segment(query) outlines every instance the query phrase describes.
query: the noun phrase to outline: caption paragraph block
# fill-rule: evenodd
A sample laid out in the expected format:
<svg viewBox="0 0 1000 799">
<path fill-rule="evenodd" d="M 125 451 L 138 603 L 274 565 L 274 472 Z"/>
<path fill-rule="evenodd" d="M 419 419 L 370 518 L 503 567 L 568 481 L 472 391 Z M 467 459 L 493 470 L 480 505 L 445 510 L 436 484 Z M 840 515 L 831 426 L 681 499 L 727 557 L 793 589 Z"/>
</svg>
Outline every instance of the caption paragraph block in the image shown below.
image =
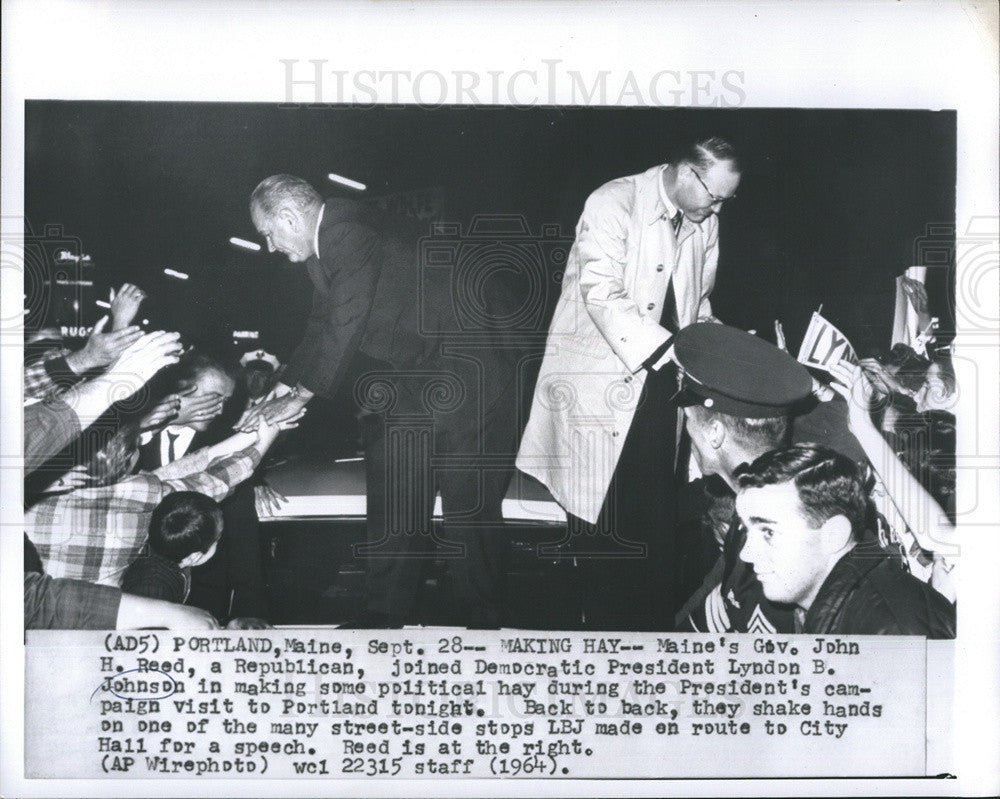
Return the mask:
<svg viewBox="0 0 1000 799">
<path fill-rule="evenodd" d="M 926 744 L 926 642 L 919 638 L 545 633 L 505 631 L 292 629 L 245 632 L 28 632 L 26 647 L 25 755 L 26 777 L 221 778 L 465 778 L 502 777 L 597 778 L 924 776 Z"/>
</svg>

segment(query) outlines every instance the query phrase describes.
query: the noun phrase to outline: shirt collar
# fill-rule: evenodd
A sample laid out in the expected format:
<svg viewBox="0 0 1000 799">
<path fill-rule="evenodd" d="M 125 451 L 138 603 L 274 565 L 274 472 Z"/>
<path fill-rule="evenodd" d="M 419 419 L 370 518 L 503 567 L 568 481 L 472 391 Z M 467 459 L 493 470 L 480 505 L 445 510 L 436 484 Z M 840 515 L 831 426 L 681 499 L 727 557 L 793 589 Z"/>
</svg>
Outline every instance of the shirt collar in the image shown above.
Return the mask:
<svg viewBox="0 0 1000 799">
<path fill-rule="evenodd" d="M 650 220 L 650 224 L 657 221 L 661 220 L 669 222 L 678 210 L 675 205 L 671 202 L 667 195 L 664 182 L 664 172 L 669 165 L 665 164 L 661 166 L 656 174 L 657 196 L 657 200 L 654 217 Z"/>
<path fill-rule="evenodd" d="M 314 232 L 313 245 L 313 254 L 319 259 L 319 232 L 325 209 L 325 205 L 321 205 Z"/>
<path fill-rule="evenodd" d="M 169 432 L 175 435 L 185 435 L 189 433 L 193 436 L 194 432 L 194 429 L 185 425 L 169 425 L 164 428 L 165 432 Z"/>
<path fill-rule="evenodd" d="M 161 454 L 165 456 L 169 449 L 169 444 L 170 436 L 174 436 L 174 443 L 175 457 L 179 459 L 185 455 L 192 442 L 196 432 L 193 428 L 186 426 L 180 426 L 172 425 L 164 428 L 165 435 L 161 437 Z"/>
</svg>

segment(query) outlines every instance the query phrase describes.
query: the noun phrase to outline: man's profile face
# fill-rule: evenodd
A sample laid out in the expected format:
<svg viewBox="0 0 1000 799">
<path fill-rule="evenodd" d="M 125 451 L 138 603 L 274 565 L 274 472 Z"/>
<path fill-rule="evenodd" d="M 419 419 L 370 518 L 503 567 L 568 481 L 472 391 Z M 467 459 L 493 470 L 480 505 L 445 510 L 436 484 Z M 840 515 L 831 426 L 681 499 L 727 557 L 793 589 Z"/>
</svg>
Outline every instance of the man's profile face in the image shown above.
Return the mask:
<svg viewBox="0 0 1000 799">
<path fill-rule="evenodd" d="M 708 440 L 706 426 L 698 418 L 690 408 L 684 408 L 685 420 L 685 427 L 691 443 L 692 454 L 699 469 L 703 475 L 719 474 L 719 467 L 715 449 Z"/>
<path fill-rule="evenodd" d="M 733 161 L 716 161 L 707 169 L 690 164 L 682 164 L 679 168 L 679 180 L 676 193 L 676 204 L 688 219 L 696 223 L 700 223 L 721 209 L 725 201 L 735 196 L 741 177 L 740 173 L 733 170 Z"/>
<path fill-rule="evenodd" d="M 752 564 L 765 596 L 771 601 L 809 607 L 827 574 L 828 556 L 823 548 L 821 531 L 813 527 L 803 514 L 797 490 L 792 482 L 741 490 L 736 499 L 736 509 L 748 532 L 746 542 L 739 556 L 741 560 Z"/>
<path fill-rule="evenodd" d="M 314 231 L 310 229 L 301 213 L 289 204 L 278 207 L 272 215 L 264 215 L 256 206 L 252 211 L 252 221 L 261 237 L 265 239 L 269 252 L 281 252 L 293 263 L 305 262 L 313 253 L 313 245 Z"/>
</svg>

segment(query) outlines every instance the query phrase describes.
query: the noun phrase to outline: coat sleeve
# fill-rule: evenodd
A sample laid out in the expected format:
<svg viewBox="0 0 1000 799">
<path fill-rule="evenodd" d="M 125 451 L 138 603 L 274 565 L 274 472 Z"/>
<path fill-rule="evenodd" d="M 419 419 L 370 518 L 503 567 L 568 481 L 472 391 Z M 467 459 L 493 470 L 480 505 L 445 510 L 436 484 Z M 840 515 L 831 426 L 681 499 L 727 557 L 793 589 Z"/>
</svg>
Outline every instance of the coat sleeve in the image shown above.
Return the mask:
<svg viewBox="0 0 1000 799">
<path fill-rule="evenodd" d="M 325 272 L 329 282 L 329 291 L 316 290 L 308 324 L 303 339 L 291 358 L 283 379 L 289 385 L 299 383 L 314 393 L 330 396 L 335 393 L 357 350 L 371 312 L 381 268 L 381 247 L 377 233 L 371 228 L 358 222 L 342 222 L 322 232 L 320 268 Z"/>
<path fill-rule="evenodd" d="M 649 356 L 670 337 L 670 333 L 650 317 L 642 315 L 635 299 L 630 295 L 625 278 L 628 243 L 628 224 L 631 211 L 628 187 L 616 183 L 601 188 L 588 199 L 578 227 L 575 245 L 580 271 L 580 290 L 585 309 L 601 334 L 629 371 L 637 372 Z"/>
<path fill-rule="evenodd" d="M 159 470 L 145 477 L 154 480 L 159 479 L 163 485 L 174 491 L 195 491 L 206 495 L 220 502 L 228 496 L 234 488 L 252 475 L 260 461 L 261 455 L 255 447 L 249 447 L 241 451 L 215 460 L 203 471 L 193 473 L 181 478 L 161 479 Z"/>
<path fill-rule="evenodd" d="M 24 409 L 24 466 L 26 475 L 35 470 L 77 438 L 81 432 L 79 420 L 74 411 L 61 400 L 55 399 L 47 402 L 33 404 Z"/>
</svg>

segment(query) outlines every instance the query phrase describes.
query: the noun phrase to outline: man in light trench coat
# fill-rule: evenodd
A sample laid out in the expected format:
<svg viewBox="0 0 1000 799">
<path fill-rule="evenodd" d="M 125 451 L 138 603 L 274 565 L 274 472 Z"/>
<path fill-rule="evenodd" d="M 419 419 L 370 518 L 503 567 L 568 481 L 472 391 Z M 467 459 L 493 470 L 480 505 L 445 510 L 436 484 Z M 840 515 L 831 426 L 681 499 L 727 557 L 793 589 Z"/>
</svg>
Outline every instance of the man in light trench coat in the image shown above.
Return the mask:
<svg viewBox="0 0 1000 799">
<path fill-rule="evenodd" d="M 567 512 L 574 553 L 585 563 L 588 592 L 585 625 L 594 630 L 666 630 L 684 598 L 681 593 L 675 530 L 675 472 L 682 467 L 677 458 L 680 418 L 676 404 L 677 376 L 670 350 L 672 336 L 680 327 L 714 319 L 709 300 L 718 264 L 718 210 L 735 195 L 740 179 L 740 167 L 734 147 L 719 136 L 685 143 L 664 163 L 637 175 L 615 179 L 596 190 L 586 202 L 563 278 L 562 291 L 552 320 L 529 419 L 518 453 L 517 468 L 543 482 Z"/>
</svg>

